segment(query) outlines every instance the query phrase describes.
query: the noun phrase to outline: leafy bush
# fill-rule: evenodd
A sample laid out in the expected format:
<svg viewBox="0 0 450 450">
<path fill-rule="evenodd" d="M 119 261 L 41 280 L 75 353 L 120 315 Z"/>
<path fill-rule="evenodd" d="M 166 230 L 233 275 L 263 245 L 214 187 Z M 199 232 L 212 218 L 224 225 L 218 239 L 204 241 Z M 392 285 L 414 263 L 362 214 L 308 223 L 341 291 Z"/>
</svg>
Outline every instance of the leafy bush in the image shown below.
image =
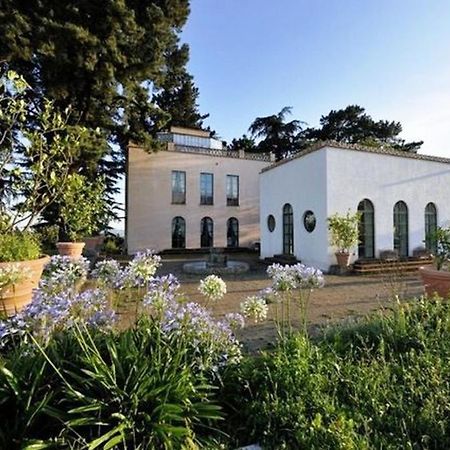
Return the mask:
<svg viewBox="0 0 450 450">
<path fill-rule="evenodd" d="M 359 239 L 358 228 L 361 214 L 358 212 L 351 214 L 349 210 L 346 215 L 334 214 L 328 218 L 328 226 L 331 236 L 330 235 L 331 244 L 337 248 L 341 252 L 349 252 L 353 246 L 357 245 Z"/>
<path fill-rule="evenodd" d="M 41 249 L 40 244 L 36 236 L 28 232 L 13 231 L 6 233 L 0 233 L 0 262 L 14 262 L 37 259 L 41 254 Z"/>
<path fill-rule="evenodd" d="M 255 358 L 246 359 L 238 370 L 228 369 L 223 395 L 224 405 L 231 417 L 228 430 L 243 444 L 258 441 L 268 448 L 343 449 L 367 449 L 372 448 L 395 449 L 435 449 L 450 448 L 450 368 L 448 364 L 450 357 L 450 306 L 438 300 L 417 302 L 397 309 L 390 315 L 375 317 L 362 323 L 335 329 L 315 344 L 302 336 L 294 336 L 280 343 L 275 351 Z"/>
<path fill-rule="evenodd" d="M 98 227 L 103 223 L 108 214 L 104 190 L 105 190 L 104 181 L 101 179 L 94 183 L 90 183 L 87 178 L 79 174 L 69 174 L 66 188 L 62 194 L 59 204 L 61 229 L 65 239 L 72 241 L 77 241 L 98 231 Z"/>
<path fill-rule="evenodd" d="M 207 309 L 198 304 L 186 301 L 178 291 L 179 283 L 172 275 L 160 277 L 154 276 L 161 259 L 150 250 L 138 254 L 127 266 L 122 267 L 114 261 L 100 261 L 91 273 L 90 288 L 79 292 L 80 283 L 88 276 L 88 261 L 82 258 L 76 261 L 66 257 L 54 256 L 46 268 L 45 275 L 30 304 L 15 316 L 0 322 L 0 448 L 16 449 L 29 448 L 175 449 L 218 448 L 224 435 L 215 428 L 224 415 L 217 404 L 216 395 L 224 367 L 238 364 L 241 356 L 240 345 L 233 333 L 233 324 L 240 323 L 241 315 L 231 315 L 222 320 L 215 320 Z M 142 310 L 133 327 L 124 330 L 113 328 L 115 315 L 110 307 L 108 295 L 117 290 L 137 296 L 144 289 L 144 297 L 137 297 Z"/>
<path fill-rule="evenodd" d="M 180 448 L 184 445 L 203 443 L 206 439 L 208 431 L 222 416 L 214 401 L 215 388 L 209 383 L 205 374 L 193 368 L 186 344 L 179 336 L 162 335 L 159 327 L 149 319 L 139 322 L 137 327 L 120 332 L 101 333 L 95 329 L 79 326 L 56 336 L 40 349 L 20 348 L 10 353 L 3 362 L 0 371 L 0 416 L 2 423 L 0 434 L 0 448 L 23 448 L 31 443 L 49 446 L 55 442 L 70 448 L 131 448 L 136 449 L 159 448 Z"/>
</svg>

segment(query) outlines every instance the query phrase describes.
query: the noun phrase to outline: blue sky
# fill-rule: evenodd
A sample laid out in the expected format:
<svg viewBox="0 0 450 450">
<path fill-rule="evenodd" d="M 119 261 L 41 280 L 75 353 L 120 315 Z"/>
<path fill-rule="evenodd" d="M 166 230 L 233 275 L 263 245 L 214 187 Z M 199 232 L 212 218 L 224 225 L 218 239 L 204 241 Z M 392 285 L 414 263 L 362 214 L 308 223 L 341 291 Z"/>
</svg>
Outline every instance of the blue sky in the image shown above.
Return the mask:
<svg viewBox="0 0 450 450">
<path fill-rule="evenodd" d="M 403 125 L 405 139 L 421 139 L 425 141 L 422 152 L 450 157 L 450 0 L 277 0 L 192 0 L 190 17 L 181 38 L 191 46 L 189 68 L 200 91 L 200 110 L 211 114 L 206 123 L 228 141 L 243 134 L 255 117 L 276 113 L 284 106 L 293 106 L 293 117 L 316 127 L 322 114 L 355 103 L 361 105 L 376 119 L 399 120 Z"/>
</svg>

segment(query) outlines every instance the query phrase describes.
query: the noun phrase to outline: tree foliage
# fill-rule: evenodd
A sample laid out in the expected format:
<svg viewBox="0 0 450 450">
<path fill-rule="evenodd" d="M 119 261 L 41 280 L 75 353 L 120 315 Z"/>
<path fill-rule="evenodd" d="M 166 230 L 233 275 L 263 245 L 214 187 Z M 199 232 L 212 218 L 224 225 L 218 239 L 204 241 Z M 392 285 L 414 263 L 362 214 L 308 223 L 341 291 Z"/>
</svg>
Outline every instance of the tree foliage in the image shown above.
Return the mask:
<svg viewBox="0 0 450 450">
<path fill-rule="evenodd" d="M 179 45 L 179 35 L 189 13 L 189 0 L 42 0 L 35 2 L 24 0 L 0 0 L 0 59 L 8 68 L 22 74 L 31 88 L 32 101 L 36 104 L 42 103 L 44 97 L 50 99 L 57 110 L 63 111 L 70 106 L 72 111 L 68 125 L 76 126 L 81 125 L 90 130 L 98 129 L 101 133 L 83 139 L 73 160 L 72 170 L 94 180 L 99 175 L 104 175 L 109 194 L 113 194 L 116 180 L 123 172 L 127 145 L 131 141 L 142 145 L 149 150 L 160 148 L 154 134 L 170 123 L 201 127 L 203 116 L 198 113 L 196 102 L 198 91 L 185 67 L 188 57 L 188 47 Z M 49 213 L 55 217 L 57 211 Z"/>
<path fill-rule="evenodd" d="M 383 120 L 375 121 L 370 115 L 366 113 L 364 108 L 357 105 L 350 105 L 345 108 L 331 111 L 320 119 L 320 126 L 316 128 L 311 127 L 303 128 L 305 122 L 298 120 L 286 121 L 286 116 L 292 112 L 292 107 L 284 107 L 279 113 L 264 117 L 257 117 L 250 126 L 249 130 L 251 134 L 250 138 L 245 135 L 238 139 L 234 139 L 228 148 L 232 150 L 243 149 L 247 151 L 262 152 L 274 152 L 277 160 L 299 152 L 315 142 L 330 140 L 347 144 L 358 144 L 375 147 L 385 146 L 404 151 L 415 152 L 421 147 L 424 141 L 407 142 L 398 136 L 402 133 L 402 126 L 400 122 Z"/>
<path fill-rule="evenodd" d="M 155 95 L 154 100 L 159 107 L 168 115 L 168 121 L 166 126 L 177 126 L 203 129 L 203 122 L 210 114 L 201 115 L 199 111 L 197 102 L 199 95 L 198 89 L 195 85 L 192 76 L 186 71 L 186 67 L 189 57 L 189 47 L 185 44 L 179 47 L 174 45 L 168 51 L 166 55 L 166 63 L 163 72 L 164 80 L 161 84 L 159 92 Z"/>
<path fill-rule="evenodd" d="M 400 150 L 416 152 L 424 142 L 422 141 L 408 143 L 398 135 L 402 132 L 402 126 L 400 122 L 383 120 L 376 121 L 369 115 L 365 111 L 363 107 L 356 105 L 350 105 L 343 109 L 330 111 L 328 115 L 320 117 L 320 128 L 309 128 L 303 131 L 303 138 L 305 142 L 331 140 L 348 144 L 360 144 L 377 147 L 382 146 L 388 146 Z"/>
<path fill-rule="evenodd" d="M 254 139 L 260 139 L 256 147 L 259 152 L 273 152 L 277 160 L 290 155 L 298 151 L 300 142 L 299 140 L 303 122 L 295 120 L 286 123 L 286 117 L 292 113 L 292 107 L 285 106 L 279 113 L 263 117 L 257 117 L 249 127 L 249 131 Z"/>
</svg>

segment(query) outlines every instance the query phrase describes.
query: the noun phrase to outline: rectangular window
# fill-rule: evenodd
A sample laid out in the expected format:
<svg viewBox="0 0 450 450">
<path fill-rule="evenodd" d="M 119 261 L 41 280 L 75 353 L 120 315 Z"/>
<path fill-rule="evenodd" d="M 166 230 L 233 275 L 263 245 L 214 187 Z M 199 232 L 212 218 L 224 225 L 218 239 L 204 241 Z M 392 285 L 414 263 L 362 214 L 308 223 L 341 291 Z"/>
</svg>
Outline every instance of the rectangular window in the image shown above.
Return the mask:
<svg viewBox="0 0 450 450">
<path fill-rule="evenodd" d="M 231 175 L 227 175 L 226 182 L 227 207 L 228 206 L 239 206 L 239 176 Z"/>
<path fill-rule="evenodd" d="M 200 173 L 200 204 L 205 205 L 213 205 L 213 174 L 209 173 Z"/>
<path fill-rule="evenodd" d="M 186 204 L 186 172 L 182 171 L 172 171 L 172 204 Z"/>
</svg>

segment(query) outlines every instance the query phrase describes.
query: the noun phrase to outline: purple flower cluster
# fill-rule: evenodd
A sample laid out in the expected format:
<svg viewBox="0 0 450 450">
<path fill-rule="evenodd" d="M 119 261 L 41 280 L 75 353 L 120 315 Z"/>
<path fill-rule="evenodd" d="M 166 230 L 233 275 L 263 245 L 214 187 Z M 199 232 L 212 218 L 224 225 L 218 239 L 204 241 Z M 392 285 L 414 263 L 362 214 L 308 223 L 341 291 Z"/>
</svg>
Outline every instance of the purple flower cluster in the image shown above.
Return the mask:
<svg viewBox="0 0 450 450">
<path fill-rule="evenodd" d="M 115 322 L 115 312 L 110 308 L 105 291 L 97 289 L 84 291 L 79 294 L 73 290 L 68 290 L 57 293 L 50 293 L 44 290 L 39 289 L 34 292 L 32 302 L 19 313 L 8 319 L 0 322 L 0 346 L 5 343 L 5 338 L 29 333 L 38 338 L 47 339 L 57 330 L 70 328 L 75 323 L 84 323 L 90 326 L 105 328 L 109 327 Z"/>
<path fill-rule="evenodd" d="M 223 320 L 215 320 L 207 309 L 195 302 L 181 303 L 174 301 L 166 302 L 166 307 L 160 319 L 160 324 L 162 332 L 168 334 L 177 334 L 189 340 L 199 358 L 198 364 L 204 368 L 208 367 L 215 368 L 222 365 L 235 363 L 239 362 L 241 355 L 240 345 L 233 332 L 232 324 L 230 318 Z M 236 316 L 232 318 L 235 322 L 242 323 L 243 319 Z"/>
<path fill-rule="evenodd" d="M 141 287 L 145 287 L 152 279 L 157 269 L 160 265 L 160 256 L 154 254 L 153 250 L 146 250 L 143 252 L 138 252 L 126 267 L 121 268 L 118 262 L 114 260 L 108 260 L 97 263 L 91 274 L 92 277 L 97 279 L 102 285 L 121 290 L 131 289 Z"/>
<path fill-rule="evenodd" d="M 180 283 L 174 275 L 170 274 L 162 277 L 153 277 L 148 284 L 148 291 L 144 298 L 143 302 L 144 306 L 152 307 L 159 311 L 165 308 L 166 304 L 175 300 L 177 294 L 180 287 Z"/>
<path fill-rule="evenodd" d="M 83 257 L 77 259 L 73 259 L 69 257 L 56 255 L 52 257 L 50 261 L 45 268 L 44 274 L 39 286 L 40 290 L 50 293 L 59 293 L 68 290 L 73 290 L 78 283 L 86 279 L 89 269 L 89 260 Z"/>
<path fill-rule="evenodd" d="M 97 279 L 100 284 L 106 287 L 114 287 L 119 279 L 121 272 L 121 268 L 119 262 L 113 259 L 97 262 L 92 272 L 90 273 L 91 277 Z"/>
</svg>

